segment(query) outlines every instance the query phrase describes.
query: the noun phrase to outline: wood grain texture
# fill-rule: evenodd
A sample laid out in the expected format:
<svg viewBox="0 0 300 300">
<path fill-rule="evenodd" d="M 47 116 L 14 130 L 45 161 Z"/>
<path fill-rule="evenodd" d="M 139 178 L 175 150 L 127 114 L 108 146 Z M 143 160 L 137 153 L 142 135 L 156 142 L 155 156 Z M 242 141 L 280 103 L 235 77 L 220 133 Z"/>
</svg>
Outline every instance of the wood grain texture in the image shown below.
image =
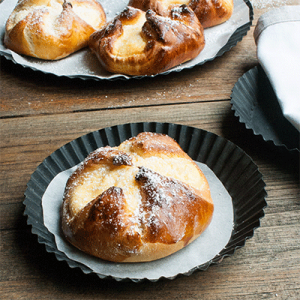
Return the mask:
<svg viewBox="0 0 300 300">
<path fill-rule="evenodd" d="M 154 78 L 112 82 L 101 82 L 74 80 L 47 75 L 21 67 L 1 58 L 0 115 L 0 299 L 176 299 L 300 299 L 300 236 L 299 153 L 288 151 L 265 142 L 260 136 L 256 136 L 238 121 L 231 109 L 230 96 L 234 84 L 242 74 L 258 64 L 253 36 L 254 26 L 258 17 L 269 8 L 255 9 L 255 20 L 250 32 L 236 47 L 218 59 L 187 71 Z M 190 276 L 181 276 L 173 280 L 161 280 L 155 283 L 147 282 L 137 283 L 100 280 L 96 275 L 85 275 L 80 269 L 72 269 L 64 262 L 60 262 L 39 243 L 26 222 L 23 201 L 27 183 L 38 165 L 55 150 L 74 139 L 95 130 L 119 124 L 146 121 L 168 122 L 192 126 L 213 132 L 230 140 L 245 151 L 257 164 L 266 184 L 268 206 L 265 210 L 265 216 L 252 238 L 232 256 L 224 259 L 220 264 L 209 267 L 207 271 L 194 273 Z M 286 4 L 300 4 L 292 0 Z"/>
<path fill-rule="evenodd" d="M 59 78 L 52 75 L 48 75 L 15 65 L 1 57 L 1 73 L 2 83 L 0 87 L 0 92 L 2 96 L 0 110 L 0 117 L 11 117 L 41 114 L 48 114 L 85 111 L 116 108 L 149 106 L 208 101 L 212 99 L 217 100 L 229 99 L 234 84 L 242 74 L 252 68 L 256 63 L 252 28 L 244 40 L 231 50 L 213 61 L 179 73 L 172 73 L 166 76 L 162 75 L 152 78 L 112 81 L 85 81 L 78 79 Z"/>
</svg>

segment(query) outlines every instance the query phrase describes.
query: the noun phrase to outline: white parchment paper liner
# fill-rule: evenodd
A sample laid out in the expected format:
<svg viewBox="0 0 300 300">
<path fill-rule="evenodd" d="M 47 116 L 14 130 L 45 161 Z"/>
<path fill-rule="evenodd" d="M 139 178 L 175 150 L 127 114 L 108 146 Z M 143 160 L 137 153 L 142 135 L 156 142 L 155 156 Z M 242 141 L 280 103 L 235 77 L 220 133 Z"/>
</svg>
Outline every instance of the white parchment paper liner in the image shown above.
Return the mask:
<svg viewBox="0 0 300 300">
<path fill-rule="evenodd" d="M 146 279 L 155 280 L 163 277 L 170 278 L 180 274 L 186 273 L 198 266 L 207 262 L 215 257 L 227 244 L 231 236 L 233 225 L 233 208 L 232 201 L 230 196 L 221 182 L 209 167 L 202 163 L 196 162 L 204 173 L 209 183 L 213 200 L 215 205 L 214 215 L 211 223 L 204 233 L 195 241 L 180 251 L 168 257 L 156 261 L 143 263 L 114 263 L 105 261 L 86 254 L 72 246 L 64 238 L 60 226 L 60 213 L 65 185 L 70 175 L 76 168 L 76 166 L 72 168 L 57 174 L 48 186 L 42 198 L 42 206 L 44 217 L 44 223 L 50 232 L 54 235 L 57 249 L 62 252 L 70 259 L 86 266 L 94 272 L 98 274 L 120 278 Z"/>
<path fill-rule="evenodd" d="M 45 61 L 20 55 L 6 48 L 3 43 L 3 38 L 5 30 L 5 23 L 14 8 L 16 4 L 17 0 L 5 0 L 0 5 L 0 34 L 1 38 L 0 45 L 0 53 L 20 65 L 44 72 L 53 74 L 59 76 L 76 77 L 84 79 L 95 79 L 99 80 L 104 79 L 127 79 L 131 77 L 120 74 L 112 74 L 104 70 L 100 65 L 97 59 L 89 49 L 84 49 L 73 54 L 59 61 Z M 206 44 L 204 50 L 194 59 L 176 67 L 171 70 L 177 72 L 197 65 L 214 58 L 223 46 L 227 43 L 229 39 L 238 28 L 246 24 L 250 21 L 249 8 L 243 0 L 234 0 L 234 9 L 232 17 L 226 22 L 220 25 L 210 28 L 205 29 L 205 34 Z M 112 19 L 126 7 L 128 0 L 115 0 L 112 5 L 111 0 L 99 0 L 105 10 L 107 17 L 107 21 Z M 165 74 L 169 73 L 171 71 L 166 71 Z"/>
</svg>

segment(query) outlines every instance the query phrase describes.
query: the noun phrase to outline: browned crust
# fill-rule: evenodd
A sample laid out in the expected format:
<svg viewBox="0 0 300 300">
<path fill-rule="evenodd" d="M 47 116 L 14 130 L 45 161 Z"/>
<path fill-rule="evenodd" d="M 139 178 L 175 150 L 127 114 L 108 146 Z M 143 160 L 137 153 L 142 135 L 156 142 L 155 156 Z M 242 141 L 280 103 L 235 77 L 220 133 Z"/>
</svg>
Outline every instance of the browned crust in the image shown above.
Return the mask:
<svg viewBox="0 0 300 300">
<path fill-rule="evenodd" d="M 131 75 L 151 75 L 163 72 L 171 68 L 196 57 L 202 50 L 205 44 L 203 29 L 193 12 L 185 6 L 182 6 L 175 11 L 171 11 L 167 18 L 158 15 L 151 10 L 146 11 L 146 21 L 141 29 L 141 34 L 146 44 L 143 53 L 138 54 L 134 54 L 134 45 L 132 51 L 133 54 L 126 57 L 121 57 L 113 54 L 114 43 L 123 33 L 123 24 L 129 24 L 133 20 L 143 13 L 140 9 L 128 7 L 118 16 L 102 30 L 93 34 L 90 39 L 89 45 L 92 50 L 97 56 L 102 66 L 110 72 Z"/>
<path fill-rule="evenodd" d="M 185 158 L 190 159 L 188 155 L 183 151 L 175 140 L 164 134 L 159 134 L 148 132 L 143 132 L 138 135 L 128 140 L 129 144 L 130 142 L 132 151 L 142 156 L 146 157 L 158 154 L 162 155 L 164 154 L 168 156 L 173 155 L 177 157 L 181 157 Z M 127 141 L 122 144 L 126 145 Z"/>
<path fill-rule="evenodd" d="M 20 54 L 47 60 L 55 60 L 63 58 L 78 50 L 87 46 L 89 37 L 94 31 L 99 29 L 105 24 L 106 18 L 104 11 L 100 3 L 95 0 L 74 0 L 64 1 L 62 5 L 62 11 L 51 24 L 46 23 L 45 19 L 49 13 L 42 5 L 46 5 L 50 1 L 40 0 L 25 0 L 18 3 L 6 23 L 6 29 L 4 39 L 4 43 L 6 47 Z M 96 10 L 99 14 L 99 23 L 94 27 L 82 19 L 74 12 L 73 5 L 83 6 L 85 1 L 91 10 Z M 28 10 L 27 16 L 16 23 L 15 16 L 20 12 Z"/>
<path fill-rule="evenodd" d="M 117 167 L 126 166 L 132 166 L 132 160 L 130 156 L 126 153 L 115 148 L 109 147 L 111 146 L 107 146 L 98 149 L 89 154 L 83 162 L 72 174 L 69 178 L 66 187 L 65 194 L 65 198 L 71 199 L 72 195 L 70 194 L 72 191 L 72 187 L 77 180 L 79 185 L 81 183 L 80 178 L 86 173 L 97 169 L 102 165 L 106 165 L 113 169 L 113 168 Z M 68 216 L 70 213 L 68 210 Z"/>
<path fill-rule="evenodd" d="M 95 169 L 100 165 L 106 165 L 112 168 L 133 167 L 130 157 L 136 151 L 146 157 L 153 155 L 175 157 L 180 157 L 192 161 L 174 140 L 166 135 L 151 133 L 142 133 L 124 142 L 118 147 L 108 147 L 100 148 L 90 154 L 80 167 L 72 174 L 67 183 L 62 210 L 62 229 L 67 240 L 82 251 L 103 259 L 116 262 L 132 262 L 149 261 L 167 256 L 179 250 L 197 238 L 207 227 L 211 223 L 214 207 L 211 197 L 208 184 L 202 172 L 198 169 L 203 176 L 204 187 L 201 191 L 173 178 L 164 176 L 145 167 L 139 167 L 135 176 L 135 181 L 140 189 L 141 201 L 138 207 L 138 215 L 133 215 L 126 207 L 127 200 L 121 188 L 112 186 L 87 204 L 77 214 L 73 215 L 69 207 L 72 200 L 73 185 L 76 180 L 80 185 L 80 178 L 90 171 Z"/>
<path fill-rule="evenodd" d="M 72 221 L 68 220 L 67 214 L 63 214 L 62 225 L 63 232 L 68 240 L 79 249 L 87 253 L 105 260 L 120 262 L 125 260 L 129 256 L 139 249 L 143 245 L 139 234 L 130 230 L 130 226 L 134 225 L 130 220 L 129 216 L 124 213 L 125 201 L 122 189 L 115 187 L 111 187 L 85 206 L 74 218 Z M 68 201 L 64 201 L 64 209 L 67 209 Z"/>
<path fill-rule="evenodd" d="M 145 215 L 145 219 L 150 220 L 148 226 L 145 225 L 143 237 L 144 242 L 153 243 L 174 244 L 180 241 L 187 245 L 193 237 L 202 233 L 210 222 L 213 210 L 213 204 L 203 199 L 200 192 L 185 184 L 177 180 L 163 176 L 144 167 L 140 167 L 140 169 L 136 176 L 136 180 L 139 182 L 143 197 L 141 210 Z M 153 211 L 158 211 L 154 215 Z M 172 218 L 169 217 L 171 213 Z"/>
<path fill-rule="evenodd" d="M 234 5 L 233 0 L 190 0 L 188 5 L 195 13 L 203 27 L 206 28 L 218 25 L 228 20 L 231 16 L 233 12 Z M 172 4 L 168 7 L 163 7 L 161 0 L 130 0 L 128 5 L 138 8 L 144 11 L 151 9 L 157 13 L 161 15 L 167 15 L 169 10 L 175 5 Z M 176 2 L 180 3 L 180 0 Z"/>
<path fill-rule="evenodd" d="M 189 5 L 194 11 L 203 27 L 203 28 L 207 28 L 215 26 L 225 22 L 232 16 L 234 5 L 233 0 L 212 0 L 208 1 L 204 0 L 191 0 Z"/>
</svg>

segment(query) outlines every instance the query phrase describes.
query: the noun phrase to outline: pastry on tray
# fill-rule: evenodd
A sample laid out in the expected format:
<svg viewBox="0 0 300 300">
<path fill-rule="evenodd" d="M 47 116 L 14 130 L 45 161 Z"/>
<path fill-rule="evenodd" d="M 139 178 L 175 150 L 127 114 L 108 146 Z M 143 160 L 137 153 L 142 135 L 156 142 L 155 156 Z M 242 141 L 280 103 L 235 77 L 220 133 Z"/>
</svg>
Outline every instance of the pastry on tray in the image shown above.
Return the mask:
<svg viewBox="0 0 300 300">
<path fill-rule="evenodd" d="M 46 60 L 55 60 L 63 58 L 78 50 L 87 46 L 90 35 L 95 31 L 101 28 L 106 23 L 106 15 L 100 3 L 96 0 L 25 0 L 21 1 L 19 0 L 16 6 L 6 22 L 6 29 L 4 39 L 4 43 L 6 47 L 18 53 Z"/>
<path fill-rule="evenodd" d="M 165 257 L 183 248 L 196 239 L 207 228 L 211 221 L 214 208 L 207 179 L 195 163 L 180 147 L 175 140 L 166 135 L 156 133 L 144 132 L 123 142 L 117 147 L 102 147 L 92 152 L 78 167 L 67 181 L 62 209 L 62 229 L 67 240 L 77 248 L 95 257 L 114 262 L 138 262 L 151 261 Z"/>
<path fill-rule="evenodd" d="M 150 9 L 146 12 L 139 9 L 128 6 L 113 20 L 102 29 L 92 34 L 90 38 L 89 45 L 92 50 L 97 56 L 102 66 L 109 72 L 131 75 L 152 75 L 163 72 L 171 68 L 194 58 L 203 50 L 205 43 L 203 29 L 199 21 L 192 10 L 185 5 L 173 7 L 169 12 L 168 16 L 160 16 Z"/>
<path fill-rule="evenodd" d="M 161 15 L 168 15 L 170 9 L 176 5 L 180 5 L 183 4 L 187 5 L 194 11 L 203 27 L 206 28 L 221 24 L 226 21 L 231 17 L 233 10 L 234 5 L 233 0 L 130 0 L 128 5 L 138 8 L 145 11 L 151 9 L 157 13 Z"/>
</svg>

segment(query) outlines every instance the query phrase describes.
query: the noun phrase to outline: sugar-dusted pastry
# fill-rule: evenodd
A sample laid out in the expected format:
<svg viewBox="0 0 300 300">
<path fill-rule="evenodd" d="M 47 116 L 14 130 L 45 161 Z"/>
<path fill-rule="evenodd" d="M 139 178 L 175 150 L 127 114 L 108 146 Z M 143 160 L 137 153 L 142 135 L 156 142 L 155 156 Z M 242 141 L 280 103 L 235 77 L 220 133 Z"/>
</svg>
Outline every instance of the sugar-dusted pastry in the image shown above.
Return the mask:
<svg viewBox="0 0 300 300">
<path fill-rule="evenodd" d="M 205 43 L 202 26 L 191 9 L 184 5 L 173 8 L 166 17 L 161 17 L 151 10 L 145 12 L 139 9 L 128 7 L 103 29 L 92 34 L 89 43 L 91 49 L 97 56 L 102 66 L 110 72 L 131 75 L 151 75 L 163 72 L 171 68 L 194 58 L 201 52 L 204 47 Z"/>
<path fill-rule="evenodd" d="M 6 22 L 6 28 L 4 42 L 6 47 L 18 53 L 46 60 L 55 60 L 63 58 L 80 49 L 87 46 L 90 35 L 95 31 L 99 29 L 105 24 L 106 18 L 105 13 L 100 3 L 96 0 L 19 0 L 16 6 Z"/>
<path fill-rule="evenodd" d="M 67 240 L 76 247 L 89 254 L 105 260 L 116 262 L 137 262 L 150 261 L 165 257 L 181 249 L 191 243 L 207 228 L 211 221 L 214 208 L 208 183 L 204 175 L 195 163 L 180 147 L 173 139 L 166 135 L 148 132 L 144 132 L 124 142 L 117 147 L 106 147 L 100 148 L 91 153 L 70 177 L 66 185 L 62 211 L 62 229 Z"/>
<path fill-rule="evenodd" d="M 204 28 L 212 27 L 213 26 L 218 25 L 228 20 L 231 16 L 233 11 L 234 5 L 233 0 L 130 0 L 129 5 L 146 11 L 150 9 L 161 15 L 167 15 L 170 9 L 176 5 L 185 4 L 192 8 Z"/>
</svg>

